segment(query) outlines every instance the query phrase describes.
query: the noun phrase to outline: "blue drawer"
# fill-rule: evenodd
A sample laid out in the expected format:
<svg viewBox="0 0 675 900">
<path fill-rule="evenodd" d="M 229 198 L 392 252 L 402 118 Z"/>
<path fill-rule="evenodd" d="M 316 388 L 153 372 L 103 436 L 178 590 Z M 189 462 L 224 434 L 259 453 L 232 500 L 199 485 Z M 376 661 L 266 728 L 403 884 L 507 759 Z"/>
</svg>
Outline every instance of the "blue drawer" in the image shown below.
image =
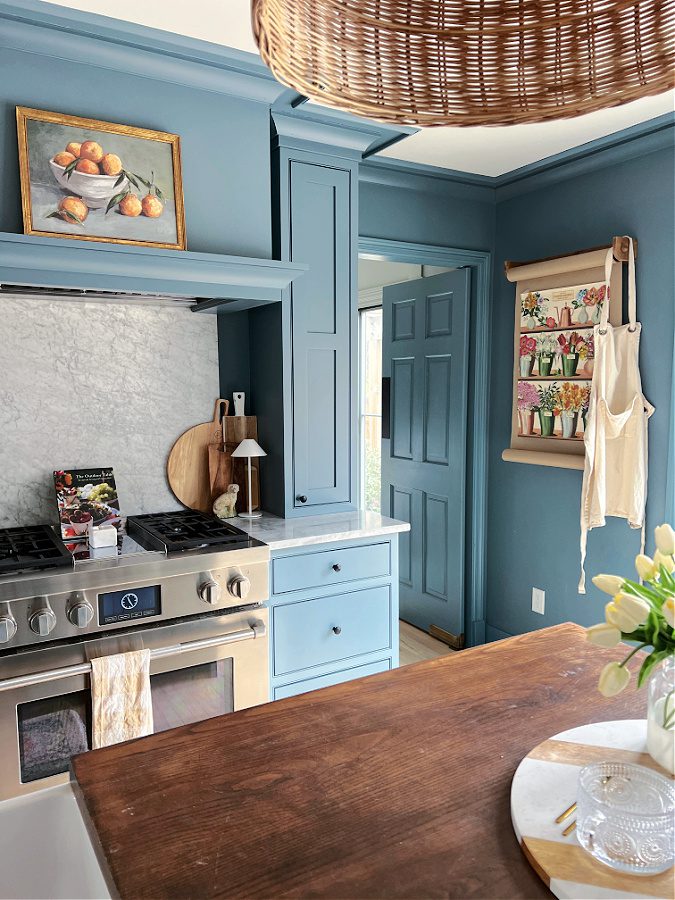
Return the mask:
<svg viewBox="0 0 675 900">
<path fill-rule="evenodd" d="M 274 699 L 277 700 L 289 697 L 374 674 L 385 671 L 389 671 L 391 667 L 391 662 L 388 658 L 369 664 L 354 667 L 314 678 L 306 679 L 295 683 L 274 688 Z"/>
<path fill-rule="evenodd" d="M 345 583 L 358 580 L 389 575 L 391 571 L 390 542 L 383 542 L 364 546 L 357 546 L 311 552 L 272 559 L 272 593 L 278 594 Z"/>
<path fill-rule="evenodd" d="M 275 606 L 272 611 L 273 621 L 273 668 L 275 677 L 373 652 L 391 649 L 391 591 L 388 585 Z"/>
</svg>

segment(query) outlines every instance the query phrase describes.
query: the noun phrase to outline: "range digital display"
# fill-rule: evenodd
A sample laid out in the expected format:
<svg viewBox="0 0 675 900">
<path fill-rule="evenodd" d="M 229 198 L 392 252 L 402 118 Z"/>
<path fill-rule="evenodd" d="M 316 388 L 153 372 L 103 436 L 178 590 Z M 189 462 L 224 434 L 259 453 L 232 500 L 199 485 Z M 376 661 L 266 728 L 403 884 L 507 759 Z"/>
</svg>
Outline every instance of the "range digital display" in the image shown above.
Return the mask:
<svg viewBox="0 0 675 900">
<path fill-rule="evenodd" d="M 159 585 L 136 588 L 127 588 L 123 590 L 101 594 L 98 595 L 98 606 L 99 624 L 103 625 L 121 623 L 138 619 L 161 615 L 161 590 Z"/>
</svg>

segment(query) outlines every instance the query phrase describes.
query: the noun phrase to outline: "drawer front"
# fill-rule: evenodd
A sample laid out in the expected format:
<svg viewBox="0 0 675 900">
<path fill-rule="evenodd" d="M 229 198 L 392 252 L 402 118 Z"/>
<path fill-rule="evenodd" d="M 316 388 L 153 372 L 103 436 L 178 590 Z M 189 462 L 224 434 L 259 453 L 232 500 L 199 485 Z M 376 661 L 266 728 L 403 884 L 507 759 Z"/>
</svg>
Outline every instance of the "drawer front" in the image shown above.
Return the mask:
<svg viewBox="0 0 675 900">
<path fill-rule="evenodd" d="M 391 649 L 391 591 L 386 586 L 339 594 L 273 607 L 273 634 L 274 674 L 278 676 L 376 651 Z"/>
<path fill-rule="evenodd" d="M 384 542 L 377 544 L 311 552 L 272 560 L 272 593 L 278 594 L 389 575 L 391 570 L 390 553 L 390 543 Z"/>
<path fill-rule="evenodd" d="M 373 663 L 355 667 L 326 675 L 304 680 L 287 685 L 274 688 L 274 699 L 277 700 L 352 680 L 385 671 L 389 671 L 391 667 L 391 661 L 387 659 Z"/>
</svg>

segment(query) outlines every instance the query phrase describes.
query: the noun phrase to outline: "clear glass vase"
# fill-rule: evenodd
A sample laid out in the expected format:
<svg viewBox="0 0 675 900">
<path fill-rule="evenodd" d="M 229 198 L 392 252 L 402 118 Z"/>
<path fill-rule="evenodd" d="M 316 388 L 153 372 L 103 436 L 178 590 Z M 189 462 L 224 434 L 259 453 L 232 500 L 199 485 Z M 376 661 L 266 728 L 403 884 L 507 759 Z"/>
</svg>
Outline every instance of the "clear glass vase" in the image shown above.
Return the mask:
<svg viewBox="0 0 675 900">
<path fill-rule="evenodd" d="M 675 657 L 671 656 L 653 671 L 649 681 L 647 749 L 652 758 L 670 774 L 675 774 Z"/>
</svg>

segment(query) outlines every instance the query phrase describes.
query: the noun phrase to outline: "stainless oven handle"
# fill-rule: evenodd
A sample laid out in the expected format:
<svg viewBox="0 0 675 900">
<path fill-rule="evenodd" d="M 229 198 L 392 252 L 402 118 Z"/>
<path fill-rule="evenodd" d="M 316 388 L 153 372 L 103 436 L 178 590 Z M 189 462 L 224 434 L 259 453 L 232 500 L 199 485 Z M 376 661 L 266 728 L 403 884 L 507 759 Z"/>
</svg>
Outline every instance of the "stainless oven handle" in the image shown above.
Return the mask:
<svg viewBox="0 0 675 900">
<path fill-rule="evenodd" d="M 196 640 L 150 650 L 151 659 L 155 659 L 247 640 L 265 636 L 267 628 L 263 622 L 255 620 L 247 628 L 227 633 L 210 638 Z M 0 692 L 23 688 L 28 686 L 40 684 L 72 676 L 91 673 L 91 663 L 87 662 L 7 679 L 0 681 Z"/>
</svg>

